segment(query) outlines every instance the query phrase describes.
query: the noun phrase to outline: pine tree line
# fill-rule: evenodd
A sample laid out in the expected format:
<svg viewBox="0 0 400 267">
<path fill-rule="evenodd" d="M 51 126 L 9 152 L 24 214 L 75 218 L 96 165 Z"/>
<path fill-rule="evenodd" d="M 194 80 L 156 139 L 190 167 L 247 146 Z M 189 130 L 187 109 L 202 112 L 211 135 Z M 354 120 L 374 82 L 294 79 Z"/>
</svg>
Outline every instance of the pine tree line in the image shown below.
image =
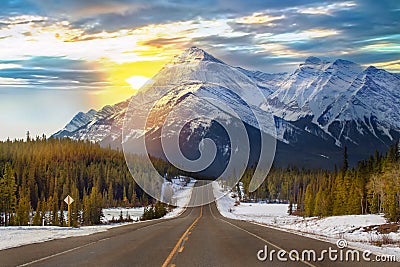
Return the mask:
<svg viewBox="0 0 400 267">
<path fill-rule="evenodd" d="M 71 220 L 73 226 L 98 224 L 102 215 L 102 208 L 106 207 L 127 206 L 139 206 L 151 204 L 154 200 L 147 196 L 135 182 L 128 169 L 122 152 L 108 148 L 102 148 L 97 144 L 86 141 L 76 141 L 68 139 L 48 139 L 44 136 L 31 139 L 28 134 L 27 141 L 19 140 L 0 142 L 0 225 L 41 225 L 44 221 L 45 225 L 66 225 L 66 219 L 64 213 L 67 207 L 63 200 L 68 194 L 75 200 L 71 206 Z M 143 158 L 135 157 L 133 162 L 140 173 L 146 174 L 147 166 Z M 161 160 L 153 160 L 153 164 L 160 170 L 173 173 L 176 172 Z"/>
<path fill-rule="evenodd" d="M 367 160 L 361 162 L 355 167 L 350 169 L 347 160 L 347 149 L 345 147 L 342 168 L 338 170 L 331 171 L 323 170 L 307 170 L 294 167 L 284 168 L 273 168 L 261 186 L 253 193 L 246 192 L 247 197 L 251 199 L 268 199 L 272 201 L 286 201 L 290 203 L 289 212 L 306 216 L 325 216 L 355 214 L 367 214 L 384 213 L 389 221 L 396 222 L 400 220 L 400 162 L 397 143 L 389 149 L 386 155 L 382 155 L 377 152 Z M 249 168 L 241 179 L 247 189 L 254 170 Z"/>
</svg>

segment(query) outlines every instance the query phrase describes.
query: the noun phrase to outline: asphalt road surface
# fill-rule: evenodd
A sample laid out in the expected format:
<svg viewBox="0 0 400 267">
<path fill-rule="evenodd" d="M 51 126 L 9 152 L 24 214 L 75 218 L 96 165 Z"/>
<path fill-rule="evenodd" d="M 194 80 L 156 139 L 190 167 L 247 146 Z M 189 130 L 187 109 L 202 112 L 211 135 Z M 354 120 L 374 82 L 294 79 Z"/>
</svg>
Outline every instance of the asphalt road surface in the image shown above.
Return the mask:
<svg viewBox="0 0 400 267">
<path fill-rule="evenodd" d="M 345 261 L 347 249 L 342 250 L 344 261 L 340 261 L 340 252 L 333 252 L 332 257 L 338 254 L 338 259 L 334 261 L 330 260 L 328 252 L 324 254 L 324 261 L 317 261 L 323 251 L 331 249 L 338 250 L 337 245 L 284 232 L 248 222 L 233 220 L 222 217 L 218 211 L 214 202 L 206 205 L 188 209 L 177 218 L 148 221 L 114 228 L 107 231 L 88 236 L 67 238 L 19 247 L 0 251 L 0 266 L 354 266 L 399 266 L 399 263 L 389 263 L 373 262 L 375 255 L 370 255 L 371 262 L 365 262 L 362 258 L 362 252 L 359 252 L 360 261 Z M 214 200 L 211 185 L 204 182 L 198 182 L 194 188 L 190 204 L 202 203 L 206 200 Z M 312 254 L 302 253 L 311 250 L 315 250 L 317 260 L 313 260 Z M 258 260 L 257 253 L 261 259 L 267 255 L 265 261 Z M 269 256 L 273 249 L 275 251 L 270 259 Z M 283 261 L 278 259 L 278 255 L 282 258 L 288 261 Z M 292 249 L 298 251 L 299 258 Z M 348 252 L 349 260 L 353 257 Z M 265 255 L 265 245 L 268 249 Z"/>
</svg>

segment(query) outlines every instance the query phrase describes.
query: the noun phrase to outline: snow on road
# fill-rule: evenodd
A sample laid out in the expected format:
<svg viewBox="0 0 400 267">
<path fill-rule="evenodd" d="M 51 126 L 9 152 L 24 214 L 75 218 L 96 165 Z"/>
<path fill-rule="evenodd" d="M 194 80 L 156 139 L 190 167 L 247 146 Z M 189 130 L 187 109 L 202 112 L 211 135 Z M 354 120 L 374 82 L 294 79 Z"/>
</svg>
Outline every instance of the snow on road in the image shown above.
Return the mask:
<svg viewBox="0 0 400 267">
<path fill-rule="evenodd" d="M 346 239 L 350 246 L 362 249 L 367 249 L 375 253 L 389 255 L 396 255 L 400 260 L 400 231 L 384 235 L 379 233 L 376 229 L 371 231 L 365 231 L 363 227 L 382 225 L 386 223 L 385 218 L 381 215 L 376 214 L 360 215 L 333 216 L 325 218 L 319 218 L 315 217 L 305 218 L 297 216 L 288 215 L 288 204 L 245 203 L 235 206 L 236 199 L 231 197 L 230 193 L 222 190 L 218 183 L 214 181 L 213 186 L 214 195 L 217 197 L 217 206 L 221 214 L 228 218 L 250 221 L 278 229 L 334 243 L 339 239 Z M 380 240 L 383 238 L 389 238 L 395 244 L 378 246 L 372 245 L 372 243 Z"/>
<path fill-rule="evenodd" d="M 83 236 L 105 231 L 111 228 L 128 224 L 126 223 L 110 224 L 91 226 L 83 226 L 79 228 L 72 228 L 53 226 L 24 226 L 0 227 L 0 250 L 34 243 L 38 243 L 56 239 L 68 238 L 69 237 Z M 173 197 L 177 202 L 178 207 L 169 212 L 164 218 L 172 218 L 178 216 L 183 212 L 190 199 L 195 180 L 191 180 L 186 186 L 182 179 L 172 179 Z M 117 208 L 103 209 L 104 218 L 102 220 L 105 224 L 113 218 L 118 219 L 122 210 L 123 218 L 126 218 L 127 212 L 135 222 L 143 213 L 144 207 L 138 208 Z"/>
</svg>

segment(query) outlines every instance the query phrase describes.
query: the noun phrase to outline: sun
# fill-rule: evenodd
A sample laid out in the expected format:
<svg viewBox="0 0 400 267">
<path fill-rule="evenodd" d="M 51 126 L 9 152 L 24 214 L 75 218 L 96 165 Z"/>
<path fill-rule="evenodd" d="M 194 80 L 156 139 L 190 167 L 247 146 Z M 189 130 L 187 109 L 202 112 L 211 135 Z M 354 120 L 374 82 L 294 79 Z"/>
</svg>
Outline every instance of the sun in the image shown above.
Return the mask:
<svg viewBox="0 0 400 267">
<path fill-rule="evenodd" d="M 156 60 L 154 61 L 147 61 L 127 62 L 119 64 L 103 58 L 101 61 L 98 61 L 99 67 L 104 73 L 108 86 L 103 90 L 96 93 L 96 101 L 102 106 L 119 103 L 119 102 L 124 101 L 129 98 L 134 94 L 171 59 Z"/>
<path fill-rule="evenodd" d="M 126 81 L 129 85 L 130 84 L 133 89 L 137 90 L 139 89 L 149 81 L 150 79 L 149 77 L 141 76 L 132 76 L 128 78 L 127 77 Z"/>
</svg>

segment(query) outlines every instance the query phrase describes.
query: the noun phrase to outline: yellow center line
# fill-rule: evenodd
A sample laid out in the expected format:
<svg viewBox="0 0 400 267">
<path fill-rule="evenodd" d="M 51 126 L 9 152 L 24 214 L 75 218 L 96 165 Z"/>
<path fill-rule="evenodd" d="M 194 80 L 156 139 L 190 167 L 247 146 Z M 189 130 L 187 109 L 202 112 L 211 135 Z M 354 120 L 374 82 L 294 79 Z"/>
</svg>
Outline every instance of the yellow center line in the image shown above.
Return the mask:
<svg viewBox="0 0 400 267">
<path fill-rule="evenodd" d="M 170 262 L 180 247 L 186 236 L 187 238 L 188 234 L 193 228 L 200 219 L 202 216 L 202 208 L 201 206 L 200 214 L 195 220 L 187 229 L 180 238 L 173 249 L 168 256 L 162 265 L 162 267 L 167 267 Z M 183 246 L 180 250 L 181 253 L 183 250 Z"/>
</svg>

